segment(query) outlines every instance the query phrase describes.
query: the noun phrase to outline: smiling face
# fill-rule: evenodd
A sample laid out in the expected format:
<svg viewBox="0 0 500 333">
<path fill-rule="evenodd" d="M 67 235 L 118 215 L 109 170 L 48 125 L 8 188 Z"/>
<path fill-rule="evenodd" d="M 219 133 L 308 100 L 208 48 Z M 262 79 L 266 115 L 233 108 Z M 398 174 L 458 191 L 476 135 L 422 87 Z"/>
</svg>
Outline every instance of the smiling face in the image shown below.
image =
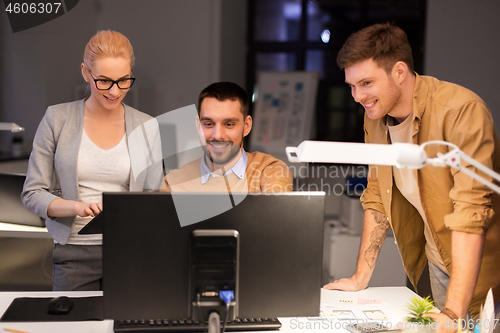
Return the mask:
<svg viewBox="0 0 500 333">
<path fill-rule="evenodd" d="M 390 74 L 372 59 L 368 59 L 356 63 L 350 66 L 345 68 L 345 80 L 351 88 L 351 92 L 354 100 L 363 106 L 369 119 L 376 120 L 388 115 L 398 118 L 399 114 L 398 109 L 401 103 L 402 90 L 398 83 L 396 69 L 396 64 Z"/>
<path fill-rule="evenodd" d="M 118 80 L 131 77 L 131 69 L 130 60 L 121 57 L 119 58 L 104 58 L 96 60 L 93 68 L 87 69 L 83 63 L 82 66 L 82 74 L 85 80 L 90 83 L 91 95 L 88 100 L 88 106 L 92 108 L 98 107 L 108 110 L 114 110 L 120 106 L 129 89 L 119 89 L 115 83 L 109 90 L 98 90 L 93 79 L 108 79 L 117 81 Z"/>
<path fill-rule="evenodd" d="M 251 116 L 247 116 L 245 120 L 241 109 L 241 103 L 237 100 L 233 101 L 229 100 L 220 101 L 215 98 L 207 97 L 202 102 L 200 108 L 200 126 L 206 142 L 204 149 L 206 155 L 214 163 L 218 165 L 223 165 L 229 163 L 233 158 L 237 156 L 243 144 L 243 138 L 249 134 L 252 126 L 252 120 Z"/>
</svg>

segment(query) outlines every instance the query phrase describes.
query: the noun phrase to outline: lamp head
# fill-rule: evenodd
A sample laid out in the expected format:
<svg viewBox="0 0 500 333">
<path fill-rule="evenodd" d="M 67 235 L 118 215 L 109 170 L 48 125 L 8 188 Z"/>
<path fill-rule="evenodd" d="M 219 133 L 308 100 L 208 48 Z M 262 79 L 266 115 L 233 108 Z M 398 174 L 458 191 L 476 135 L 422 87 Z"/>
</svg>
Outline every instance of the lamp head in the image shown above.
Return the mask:
<svg viewBox="0 0 500 333">
<path fill-rule="evenodd" d="M 320 163 L 359 164 L 366 165 L 382 165 L 395 166 L 399 168 L 403 168 L 418 169 L 423 167 L 427 161 L 427 157 L 423 148 L 417 145 L 405 143 L 383 144 L 374 144 L 339 142 L 335 142 L 313 141 L 307 140 L 300 143 L 298 147 L 286 147 L 286 153 L 290 162 L 297 163 L 303 162 Z"/>
<path fill-rule="evenodd" d="M 0 131 L 6 130 L 5 131 L 17 132 L 21 132 L 25 130 L 24 128 L 14 123 L 8 123 L 0 122 Z"/>
</svg>

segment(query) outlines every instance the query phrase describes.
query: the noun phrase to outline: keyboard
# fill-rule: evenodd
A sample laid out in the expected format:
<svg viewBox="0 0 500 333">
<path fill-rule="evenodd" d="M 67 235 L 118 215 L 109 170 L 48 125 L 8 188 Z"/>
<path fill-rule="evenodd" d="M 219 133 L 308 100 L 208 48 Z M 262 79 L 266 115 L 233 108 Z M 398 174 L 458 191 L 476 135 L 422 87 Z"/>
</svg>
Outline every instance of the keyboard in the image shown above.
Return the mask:
<svg viewBox="0 0 500 333">
<path fill-rule="evenodd" d="M 143 319 L 141 320 L 114 320 L 114 332 L 208 332 L 208 327 L 207 322 L 204 323 L 187 319 L 185 320 L 152 319 L 148 320 Z M 228 321 L 225 328 L 225 331 L 249 331 L 272 330 L 279 330 L 282 326 L 280 321 L 276 318 L 239 318 L 233 321 Z M 221 330 L 223 326 L 223 322 L 221 322 Z"/>
</svg>

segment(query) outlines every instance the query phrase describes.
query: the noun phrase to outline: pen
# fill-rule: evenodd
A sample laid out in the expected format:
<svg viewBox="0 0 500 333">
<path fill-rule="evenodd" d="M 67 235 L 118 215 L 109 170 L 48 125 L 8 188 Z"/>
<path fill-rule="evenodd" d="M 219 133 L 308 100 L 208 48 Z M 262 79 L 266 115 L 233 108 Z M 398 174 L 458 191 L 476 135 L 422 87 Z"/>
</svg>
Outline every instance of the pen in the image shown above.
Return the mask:
<svg viewBox="0 0 500 333">
<path fill-rule="evenodd" d="M 28 332 L 22 331 L 14 329 L 6 328 L 4 328 L 4 331 L 12 333 L 30 333 Z"/>
</svg>

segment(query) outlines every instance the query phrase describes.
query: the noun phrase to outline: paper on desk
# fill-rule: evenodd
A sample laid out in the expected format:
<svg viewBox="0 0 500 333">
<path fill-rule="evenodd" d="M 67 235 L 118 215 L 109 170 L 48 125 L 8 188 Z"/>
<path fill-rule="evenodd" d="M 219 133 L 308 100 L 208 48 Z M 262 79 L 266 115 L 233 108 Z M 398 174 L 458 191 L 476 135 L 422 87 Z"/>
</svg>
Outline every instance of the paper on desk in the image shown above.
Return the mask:
<svg viewBox="0 0 500 333">
<path fill-rule="evenodd" d="M 394 328 L 395 326 L 402 321 L 387 303 L 376 300 L 368 303 L 365 299 L 358 303 L 358 300 L 340 300 L 333 302 L 322 302 L 321 304 L 319 317 L 309 317 L 308 320 L 333 320 L 343 322 L 349 321 L 366 322 L 371 322 L 375 321 L 380 322 L 391 323 Z"/>
</svg>

